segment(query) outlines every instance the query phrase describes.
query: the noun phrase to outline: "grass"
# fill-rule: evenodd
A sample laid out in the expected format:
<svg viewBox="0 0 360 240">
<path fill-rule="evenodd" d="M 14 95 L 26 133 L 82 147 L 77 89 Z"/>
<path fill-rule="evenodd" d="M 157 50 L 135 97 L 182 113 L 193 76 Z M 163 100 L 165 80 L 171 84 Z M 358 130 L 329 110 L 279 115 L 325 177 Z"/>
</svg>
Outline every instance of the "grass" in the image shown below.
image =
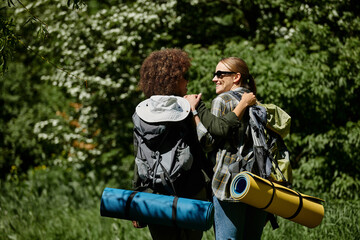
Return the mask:
<svg viewBox="0 0 360 240">
<path fill-rule="evenodd" d="M 345 239 L 349 240 L 358 238 L 360 234 L 360 227 L 359 223 L 360 215 L 360 202 L 355 200 L 343 201 L 345 200 L 327 200 L 324 205 L 325 211 L 324 219 L 320 225 L 311 229 L 285 219 L 278 217 L 280 228 L 273 231 L 269 223 L 265 228 L 262 240 L 275 239 L 288 239 L 291 235 L 291 239 L 328 239 L 335 240 Z"/>
<path fill-rule="evenodd" d="M 0 202 L 0 239 L 20 240 L 37 239 L 60 239 L 64 240 L 69 239 L 127 239 L 151 239 L 148 229 L 134 229 L 130 221 L 101 217 L 99 208 L 101 192 L 105 184 L 99 184 L 98 189 L 91 185 L 86 189 L 87 182 L 80 183 L 79 179 L 66 181 L 60 177 L 61 173 L 54 173 L 50 171 L 38 173 L 20 183 L 0 182 L 1 191 Z M 325 203 L 325 216 L 322 222 L 318 227 L 311 229 L 278 217 L 280 229 L 272 230 L 270 224 L 265 227 L 262 240 L 279 239 L 336 239 L 357 239 L 360 234 L 360 201 L 352 200 L 347 201 L 328 199 Z M 204 233 L 203 240 L 214 239 L 213 229 Z M 46 176 L 50 174 L 55 176 Z M 83 190 L 75 190 L 78 188 Z"/>
</svg>

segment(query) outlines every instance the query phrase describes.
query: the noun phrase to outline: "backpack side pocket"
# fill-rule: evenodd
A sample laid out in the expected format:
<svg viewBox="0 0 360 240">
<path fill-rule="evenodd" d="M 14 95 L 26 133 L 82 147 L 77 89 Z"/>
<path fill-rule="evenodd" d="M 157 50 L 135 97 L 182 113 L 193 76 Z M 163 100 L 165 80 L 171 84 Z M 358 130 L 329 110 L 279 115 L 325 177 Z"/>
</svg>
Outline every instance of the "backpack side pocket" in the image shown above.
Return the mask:
<svg viewBox="0 0 360 240">
<path fill-rule="evenodd" d="M 193 157 L 191 153 L 190 148 L 188 145 L 183 144 L 182 146 L 179 145 L 177 149 L 176 157 L 178 162 L 178 167 L 176 168 L 180 168 L 184 170 L 185 171 L 187 171 L 191 169 L 193 162 Z M 174 171 L 177 171 L 177 169 L 174 169 Z"/>
<path fill-rule="evenodd" d="M 135 159 L 135 164 L 137 165 L 137 169 L 139 176 L 142 180 L 146 181 L 150 178 L 149 174 L 150 168 L 150 166 L 147 160 L 145 159 L 141 159 L 137 157 Z"/>
</svg>

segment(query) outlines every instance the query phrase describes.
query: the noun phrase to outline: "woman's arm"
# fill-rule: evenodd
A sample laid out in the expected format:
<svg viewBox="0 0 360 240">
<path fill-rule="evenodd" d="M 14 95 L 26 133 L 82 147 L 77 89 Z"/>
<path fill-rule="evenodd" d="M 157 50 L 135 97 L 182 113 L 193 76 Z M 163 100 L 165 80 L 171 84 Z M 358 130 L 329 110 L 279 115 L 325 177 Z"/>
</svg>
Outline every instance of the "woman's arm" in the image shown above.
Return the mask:
<svg viewBox="0 0 360 240">
<path fill-rule="evenodd" d="M 228 133 L 234 128 L 236 128 L 240 127 L 241 123 L 240 121 L 234 112 L 230 112 L 223 116 L 219 116 L 219 117 L 216 116 L 211 113 L 210 109 L 207 109 L 203 101 L 200 101 L 200 102 L 196 110 L 198 111 L 198 116 L 201 121 L 203 125 L 212 136 L 217 137 L 227 137 Z"/>
<path fill-rule="evenodd" d="M 212 136 L 221 137 L 226 137 L 230 129 L 239 125 L 240 122 L 237 116 L 232 112 L 229 113 L 221 117 L 217 117 L 212 114 L 209 109 L 206 108 L 204 102 L 201 101 L 201 94 L 197 95 L 186 95 L 184 98 L 189 102 L 191 107 L 191 111 L 197 110 L 197 115 L 193 115 L 197 126 L 201 123 L 205 128 L 207 132 L 209 132 Z"/>
<path fill-rule="evenodd" d="M 201 99 L 202 94 L 201 93 L 199 94 L 185 95 L 184 98 L 190 103 L 191 109 L 192 112 L 196 111 L 196 109 Z M 194 115 L 194 119 L 196 124 L 197 127 L 198 125 L 201 121 L 198 115 Z"/>
<path fill-rule="evenodd" d="M 226 137 L 228 133 L 232 128 L 240 125 L 240 121 L 244 114 L 247 107 L 256 104 L 256 99 L 254 93 L 244 93 L 241 100 L 234 110 L 221 117 L 217 117 L 212 114 L 209 109 L 206 108 L 204 103 L 201 100 L 201 94 L 195 95 L 186 95 L 185 98 L 189 102 L 191 107 L 191 111 L 197 110 L 198 115 L 193 116 L 197 126 L 201 122 L 211 135 L 222 137 Z"/>
<path fill-rule="evenodd" d="M 240 101 L 236 107 L 232 112 L 234 112 L 240 120 L 241 120 L 245 112 L 246 108 L 255 104 L 256 104 L 256 99 L 255 95 L 251 92 L 247 93 L 244 93 L 242 96 Z"/>
</svg>

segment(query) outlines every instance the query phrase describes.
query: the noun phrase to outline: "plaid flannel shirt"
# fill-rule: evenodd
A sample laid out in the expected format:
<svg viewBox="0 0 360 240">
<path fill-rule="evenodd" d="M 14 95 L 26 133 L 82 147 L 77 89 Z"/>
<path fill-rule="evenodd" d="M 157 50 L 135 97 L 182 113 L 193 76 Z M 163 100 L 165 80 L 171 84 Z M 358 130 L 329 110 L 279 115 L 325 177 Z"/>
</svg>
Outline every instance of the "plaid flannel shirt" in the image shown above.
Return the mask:
<svg viewBox="0 0 360 240">
<path fill-rule="evenodd" d="M 230 191 L 230 186 L 232 178 L 231 174 L 228 170 L 229 165 L 237 160 L 237 148 L 228 146 L 234 146 L 234 139 L 236 139 L 236 145 L 239 146 L 238 144 L 243 145 L 242 136 L 245 131 L 245 124 L 241 124 L 240 127 L 235 130 L 231 133 L 232 139 L 228 136 L 216 137 L 211 136 L 206 127 L 201 122 L 197 127 L 197 131 L 199 139 L 205 151 L 216 150 L 216 163 L 214 169 L 214 175 L 212 181 L 212 191 L 218 199 L 228 201 L 235 201 L 231 198 Z M 239 102 L 233 95 L 225 92 L 217 96 L 212 102 L 211 113 L 218 117 L 223 116 L 234 109 Z M 249 90 L 242 88 L 238 88 L 233 91 L 239 92 L 241 95 L 245 92 Z"/>
</svg>

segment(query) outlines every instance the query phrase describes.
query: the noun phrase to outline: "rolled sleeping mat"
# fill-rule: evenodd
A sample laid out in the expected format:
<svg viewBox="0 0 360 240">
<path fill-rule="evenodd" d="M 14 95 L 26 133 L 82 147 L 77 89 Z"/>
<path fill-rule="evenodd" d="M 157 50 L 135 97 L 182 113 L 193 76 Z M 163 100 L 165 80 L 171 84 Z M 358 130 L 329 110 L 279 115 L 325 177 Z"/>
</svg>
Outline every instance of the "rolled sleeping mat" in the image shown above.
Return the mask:
<svg viewBox="0 0 360 240">
<path fill-rule="evenodd" d="M 213 204 L 210 202 L 185 198 L 156 194 L 119 189 L 109 188 L 105 188 L 102 195 L 101 201 L 100 212 L 101 216 L 123 219 L 139 221 L 144 223 L 171 226 L 176 226 L 180 228 L 184 228 L 205 231 L 211 228 L 213 221 Z"/>
<path fill-rule="evenodd" d="M 310 228 L 314 228 L 320 224 L 324 216 L 324 208 L 322 204 L 324 200 L 314 197 L 302 194 L 298 192 L 267 180 L 249 172 L 241 172 L 235 176 L 230 185 L 230 190 L 232 198 L 252 206 L 282 217 Z"/>
</svg>

